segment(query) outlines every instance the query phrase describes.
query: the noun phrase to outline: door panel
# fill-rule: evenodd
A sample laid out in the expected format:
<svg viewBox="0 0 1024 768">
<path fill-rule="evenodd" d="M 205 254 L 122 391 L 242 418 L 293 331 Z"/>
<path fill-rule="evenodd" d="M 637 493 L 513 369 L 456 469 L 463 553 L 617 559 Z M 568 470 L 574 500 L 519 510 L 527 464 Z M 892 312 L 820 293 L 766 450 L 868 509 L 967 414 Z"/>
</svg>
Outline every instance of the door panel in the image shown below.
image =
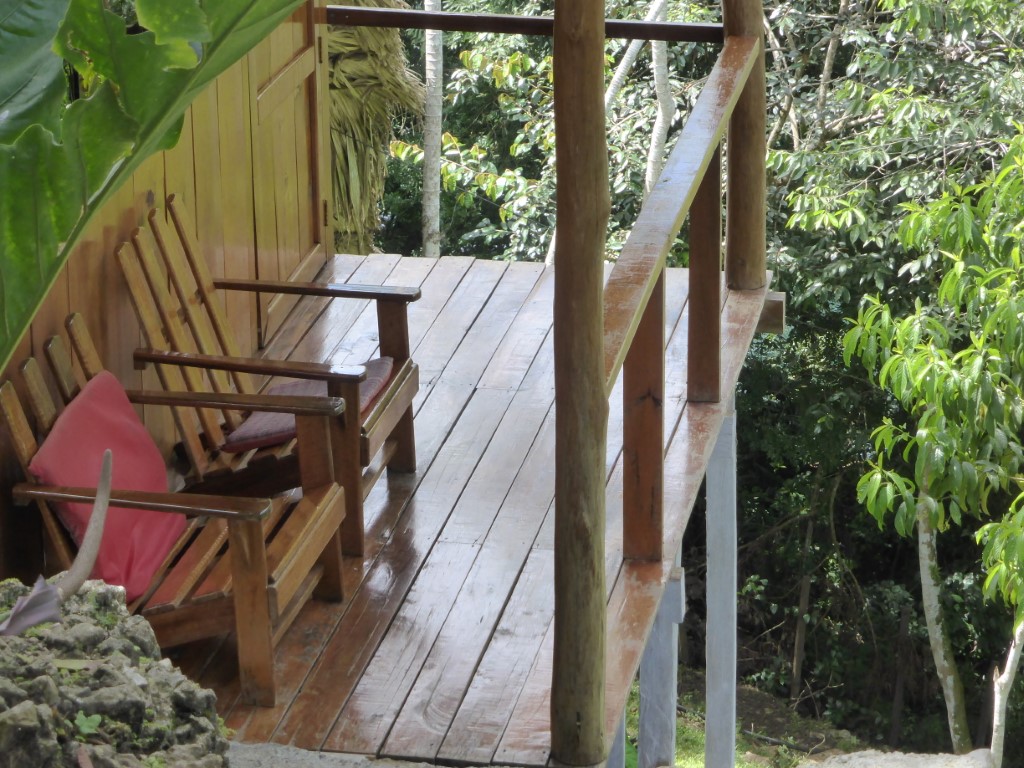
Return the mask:
<svg viewBox="0 0 1024 768">
<path fill-rule="evenodd" d="M 252 117 L 254 196 L 257 276 L 262 279 L 302 281 L 313 279 L 333 250 L 333 237 L 325 211 L 329 209 L 328 163 L 326 121 L 320 117 L 327 114 L 326 46 L 323 40 L 323 27 L 314 23 L 323 0 L 310 0 L 248 56 L 253 104 Z M 258 336 L 262 347 L 273 336 L 296 301 L 295 297 L 260 296 Z"/>
</svg>

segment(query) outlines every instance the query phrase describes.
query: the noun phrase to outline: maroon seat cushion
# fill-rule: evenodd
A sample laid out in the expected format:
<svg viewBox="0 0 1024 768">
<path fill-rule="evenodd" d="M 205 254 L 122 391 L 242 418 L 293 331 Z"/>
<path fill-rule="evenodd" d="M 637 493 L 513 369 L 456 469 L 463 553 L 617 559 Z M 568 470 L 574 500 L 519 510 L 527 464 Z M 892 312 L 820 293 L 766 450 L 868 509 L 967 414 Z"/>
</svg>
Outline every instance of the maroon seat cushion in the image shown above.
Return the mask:
<svg viewBox="0 0 1024 768">
<path fill-rule="evenodd" d="M 43 484 L 76 487 L 95 487 L 99 478 L 103 452 L 109 448 L 113 454 L 112 489 L 163 492 L 168 490 L 166 469 L 162 455 L 128 400 L 123 388 L 113 375 L 105 370 L 89 381 L 60 415 L 30 464 L 30 472 Z M 98 556 L 92 576 L 125 587 L 129 602 L 141 595 L 187 525 L 184 515 L 110 507 Z M 56 512 L 76 543 L 81 543 L 92 509 L 92 504 L 54 504 Z"/>
<path fill-rule="evenodd" d="M 251 414 L 242 425 L 228 436 L 222 450 L 229 453 L 241 453 L 249 450 L 282 444 L 296 436 L 295 420 L 293 414 L 257 411 Z M 394 361 L 389 357 L 380 357 L 364 363 L 368 377 L 360 384 L 360 413 L 364 413 L 373 403 L 391 377 Z M 288 396 L 327 396 L 326 381 L 300 380 L 268 388 L 265 394 Z"/>
</svg>

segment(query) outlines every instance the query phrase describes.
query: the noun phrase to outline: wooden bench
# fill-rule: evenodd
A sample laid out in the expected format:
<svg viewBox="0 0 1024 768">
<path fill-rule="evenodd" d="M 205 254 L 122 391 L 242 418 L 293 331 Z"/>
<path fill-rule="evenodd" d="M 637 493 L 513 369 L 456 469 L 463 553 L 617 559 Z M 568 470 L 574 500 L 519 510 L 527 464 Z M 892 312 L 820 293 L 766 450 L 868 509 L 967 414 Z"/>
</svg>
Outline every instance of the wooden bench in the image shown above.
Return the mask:
<svg viewBox="0 0 1024 768">
<path fill-rule="evenodd" d="M 328 425 L 341 415 L 345 404 L 337 398 L 222 395 L 205 398 L 192 393 L 128 391 L 128 400 L 135 404 L 283 411 L 296 415 L 300 453 L 301 492 L 269 498 L 113 490 L 111 506 L 183 514 L 189 519 L 183 533 L 163 560 L 145 592 L 128 606 L 151 622 L 162 648 L 235 631 L 242 693 L 246 701 L 271 707 L 275 701 L 273 649 L 314 590 L 321 599 L 342 599 L 340 535 L 345 494 L 334 478 Z M 83 390 L 64 341 L 54 336 L 45 347 L 60 398 L 53 399 L 41 366 L 31 357 L 20 368 L 35 431 L 11 380 L 0 385 L 0 410 L 27 480 L 14 488 L 15 501 L 34 502 L 42 517 L 48 571 L 69 568 L 76 547 L 56 514 L 54 504 L 92 502 L 96 489 L 46 486 L 36 482 L 28 466 L 66 408 Z M 80 319 L 73 316 L 75 354 L 88 382 L 104 370 Z"/>
</svg>

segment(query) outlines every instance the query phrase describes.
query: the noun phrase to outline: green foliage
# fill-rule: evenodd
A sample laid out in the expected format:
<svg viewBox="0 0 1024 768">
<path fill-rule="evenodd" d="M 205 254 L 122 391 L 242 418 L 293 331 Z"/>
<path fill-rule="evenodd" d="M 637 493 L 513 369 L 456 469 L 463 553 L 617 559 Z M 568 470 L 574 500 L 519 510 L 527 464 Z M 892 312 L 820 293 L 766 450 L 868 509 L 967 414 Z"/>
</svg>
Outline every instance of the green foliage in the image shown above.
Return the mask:
<svg viewBox="0 0 1024 768">
<path fill-rule="evenodd" d="M 405 52 L 398 30 L 368 27 L 333 26 L 327 35 L 330 67 L 330 96 L 332 177 L 336 250 L 348 253 L 370 253 L 381 222 L 379 204 L 383 192 L 393 120 L 403 113 L 418 115 L 422 110 L 424 96 L 423 85 L 406 66 Z M 352 0 L 354 5 L 397 7 L 405 5 L 399 0 Z"/>
<path fill-rule="evenodd" d="M 99 732 L 102 719 L 102 715 L 96 714 L 86 716 L 81 709 L 76 714 L 74 722 L 79 736 L 86 738 Z"/>
<path fill-rule="evenodd" d="M 1019 435 L 1024 422 L 1024 333 L 1019 322 L 1024 310 L 1024 275 L 1019 248 L 1024 210 L 1020 195 L 1024 187 L 1024 135 L 1018 135 L 998 170 L 971 187 L 945 195 L 931 205 L 913 205 L 901 228 L 903 240 L 912 246 L 931 236 L 958 250 L 946 253 L 947 269 L 939 285 L 934 304 L 916 303 L 913 312 L 899 319 L 876 297 L 867 298 L 844 342 L 846 363 L 855 356 L 861 359 L 879 386 L 888 391 L 899 405 L 900 414 L 886 418 L 873 434 L 877 458 L 858 486 L 859 497 L 879 522 L 894 512 L 896 529 L 904 536 L 912 531 L 917 508 L 925 508 L 938 531 L 962 523 L 964 514 L 988 517 L 992 495 L 1021 489 L 1020 469 L 1024 454 Z M 913 468 L 910 475 L 890 466 L 895 459 Z"/>
<path fill-rule="evenodd" d="M 812 573 L 802 708 L 826 708 L 840 723 L 886 741 L 897 669 L 927 669 L 928 646 L 914 606 L 909 650 L 920 663 L 898 665 L 893 653 L 901 603 L 879 595 L 916 592 L 917 569 L 912 545 L 862 512 L 857 493 L 874 493 L 875 507 L 906 532 L 911 530 L 917 484 L 912 471 L 919 454 L 902 452 L 913 438 L 907 409 L 892 395 L 843 365 L 844 337 L 865 293 L 875 294 L 877 306 L 887 306 L 893 334 L 899 319 L 916 314 L 916 301 L 929 310 L 919 319 L 923 334 L 933 320 L 944 321 L 935 298 L 950 259 L 943 252 L 963 253 L 966 266 L 975 265 L 981 232 L 991 239 L 1013 227 L 1011 215 L 994 219 L 985 213 L 995 197 L 975 187 L 999 167 L 1014 129 L 1008 120 L 1024 108 L 1020 4 L 1007 0 L 824 3 L 813 0 L 791 0 L 765 5 L 769 22 L 769 257 L 777 289 L 787 291 L 787 334 L 756 341 L 744 371 L 736 407 L 746 425 L 740 446 L 741 576 L 765 579 L 763 600 L 748 603 L 741 630 L 755 639 L 750 674 L 765 669 L 765 683 L 784 693 L 788 687 L 797 613 L 797 581 L 808 566 Z M 961 622 L 953 637 L 973 702 L 988 694 L 983 683 L 992 660 L 1005 652 L 1006 616 L 995 606 L 982 607 L 974 533 L 981 523 L 964 511 L 962 502 L 936 491 L 936 514 L 959 515 L 965 532 L 944 536 L 943 568 L 971 576 L 951 582 L 948 615 Z M 934 680 L 917 671 L 906 682 L 903 734 L 923 737 L 945 729 Z M 942 483 L 953 483 L 956 469 L 969 475 L 978 465 L 946 452 Z M 878 459 L 871 433 L 879 424 L 892 426 L 874 436 L 892 441 L 892 458 Z M 991 510 L 1005 510 L 1013 496 L 989 486 L 987 501 Z M 948 359 L 967 348 L 971 339 L 953 327 Z M 807 565 L 801 565 L 808 520 L 814 520 Z M 938 358 L 930 370 L 936 387 L 948 362 Z M 865 458 L 874 457 L 878 474 L 864 476 Z M 934 421 L 933 439 L 952 438 Z M 899 377 L 901 364 L 893 362 L 885 375 Z M 990 251 L 1007 255 L 1006 237 Z M 881 341 L 876 337 L 874 354 L 880 369 Z M 981 393 L 959 394 L 964 406 Z M 981 471 L 978 489 L 991 478 Z"/>
<path fill-rule="evenodd" d="M 0 100 L 12 102 L 16 119 L 0 121 L 0 273 L 0 368 L 4 365 L 91 216 L 148 156 L 177 142 L 184 110 L 204 87 L 249 50 L 292 11 L 298 0 L 185 0 L 171 5 L 157 0 L 138 0 L 136 7 L 144 32 L 129 35 L 124 19 L 92 0 L 23 0 L 14 10 L 15 25 L 0 28 Z M 66 59 L 92 84 L 89 95 L 65 108 L 55 94 L 64 89 L 62 63 Z M 15 92 L 27 92 L 27 98 L 11 98 Z"/>
<path fill-rule="evenodd" d="M 546 256 L 554 225 L 554 125 L 551 44 L 548 39 L 513 36 L 468 35 L 446 35 L 444 124 L 447 132 L 442 179 L 442 252 L 521 260 L 541 260 Z M 648 48 L 634 66 L 633 74 L 608 113 L 610 176 L 613 204 L 608 235 L 608 253 L 612 258 L 621 249 L 642 203 L 647 152 L 656 109 Z M 386 251 L 415 252 L 419 247 L 418 216 L 418 185 L 413 174 L 393 169 L 385 196 L 386 221 L 380 244 Z M 687 108 L 696 94 L 695 81 L 710 70 L 712 52 L 702 46 L 678 45 L 669 47 L 671 86 L 678 96 L 679 110 L 673 125 L 678 131 Z M 446 10 L 551 15 L 553 2 L 486 3 L 475 0 L 457 0 L 446 4 Z M 418 137 L 407 131 L 392 147 L 395 159 L 390 167 L 416 165 L 423 159 Z M 718 5 L 683 4 L 671 12 L 675 20 L 706 20 Z M 608 15 L 636 18 L 645 14 L 647 2 L 608 2 Z M 627 45 L 625 41 L 608 41 L 609 74 Z M 685 261 L 685 249 L 680 249 L 674 263 Z"/>
</svg>

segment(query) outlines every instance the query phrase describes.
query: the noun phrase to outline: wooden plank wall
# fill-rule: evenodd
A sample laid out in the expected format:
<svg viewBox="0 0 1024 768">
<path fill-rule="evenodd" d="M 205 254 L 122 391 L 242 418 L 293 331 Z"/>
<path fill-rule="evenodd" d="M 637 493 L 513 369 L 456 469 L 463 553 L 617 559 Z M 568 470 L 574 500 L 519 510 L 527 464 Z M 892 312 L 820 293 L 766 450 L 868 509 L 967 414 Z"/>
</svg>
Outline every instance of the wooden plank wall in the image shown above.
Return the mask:
<svg viewBox="0 0 1024 768">
<path fill-rule="evenodd" d="M 316 43 L 322 31 L 314 22 L 323 0 L 309 0 L 290 19 L 200 95 L 186 114 L 181 138 L 175 148 L 150 158 L 96 215 L 1 378 L 21 381 L 16 367 L 29 355 L 42 356 L 42 343 L 63 329 L 63 320 L 70 310 L 83 312 L 105 365 L 128 387 L 157 388 L 155 373 L 134 371 L 131 354 L 140 341 L 138 326 L 113 250 L 144 222 L 147 211 L 173 192 L 185 203 L 216 276 L 286 278 L 309 277 L 324 261 L 333 237 L 322 214 L 329 190 L 327 166 L 320 167 L 328 142 L 318 110 L 326 107 L 326 76 Z M 9 487 L 22 476 L 0 427 L 0 575 L 32 579 L 42 566 L 33 510 L 11 506 Z M 253 294 L 241 293 L 227 297 L 227 313 L 243 349 L 255 350 L 259 344 L 261 323 L 265 323 Z M 257 107 L 260 95 L 281 79 L 280 73 L 303 56 L 312 73 L 298 81 L 274 111 L 273 130 L 261 130 Z M 175 443 L 174 426 L 166 409 L 151 406 L 141 415 L 165 452 Z M 301 262 L 306 272 L 295 272 Z"/>
</svg>

